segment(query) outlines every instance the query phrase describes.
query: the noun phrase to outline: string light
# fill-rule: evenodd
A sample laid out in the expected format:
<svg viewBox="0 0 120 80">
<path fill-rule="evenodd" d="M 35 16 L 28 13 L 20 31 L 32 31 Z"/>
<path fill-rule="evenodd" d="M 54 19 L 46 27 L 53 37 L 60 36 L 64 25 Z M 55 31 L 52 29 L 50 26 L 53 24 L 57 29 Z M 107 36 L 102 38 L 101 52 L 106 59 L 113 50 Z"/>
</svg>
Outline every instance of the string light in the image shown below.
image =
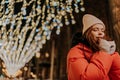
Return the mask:
<svg viewBox="0 0 120 80">
<path fill-rule="evenodd" d="M 52 31 L 56 26 L 56 34 L 60 35 L 60 29 L 63 25 L 63 19 L 65 20 L 64 24 L 67 25 L 76 23 L 74 17 L 72 13 L 74 12 L 78 13 L 81 11 L 85 11 L 85 8 L 83 7 L 84 1 L 82 0 L 39 0 L 1 0 L 0 7 L 0 27 L 1 25 L 0 34 L 0 57 L 3 61 L 5 65 L 6 69 L 6 75 L 15 77 L 16 72 L 20 72 L 19 70 L 23 67 L 24 67 L 27 62 L 35 55 L 36 52 L 37 54 L 46 42 L 46 40 L 49 40 Z M 20 6 L 19 7 L 19 8 L 16 7 Z M 67 16 L 69 15 L 70 17 Z"/>
</svg>

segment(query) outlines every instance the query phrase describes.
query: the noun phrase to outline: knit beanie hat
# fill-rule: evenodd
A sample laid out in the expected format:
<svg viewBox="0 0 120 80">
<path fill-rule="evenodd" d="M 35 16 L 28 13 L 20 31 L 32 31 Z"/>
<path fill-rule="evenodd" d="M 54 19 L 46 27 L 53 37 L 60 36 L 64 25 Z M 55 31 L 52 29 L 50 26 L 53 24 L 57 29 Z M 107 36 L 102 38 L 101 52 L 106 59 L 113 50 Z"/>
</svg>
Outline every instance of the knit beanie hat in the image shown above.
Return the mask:
<svg viewBox="0 0 120 80">
<path fill-rule="evenodd" d="M 89 28 L 98 23 L 100 23 L 101 24 L 105 27 L 104 23 L 99 19 L 96 17 L 90 14 L 85 14 L 83 17 L 83 29 L 82 33 L 84 34 Z"/>
</svg>

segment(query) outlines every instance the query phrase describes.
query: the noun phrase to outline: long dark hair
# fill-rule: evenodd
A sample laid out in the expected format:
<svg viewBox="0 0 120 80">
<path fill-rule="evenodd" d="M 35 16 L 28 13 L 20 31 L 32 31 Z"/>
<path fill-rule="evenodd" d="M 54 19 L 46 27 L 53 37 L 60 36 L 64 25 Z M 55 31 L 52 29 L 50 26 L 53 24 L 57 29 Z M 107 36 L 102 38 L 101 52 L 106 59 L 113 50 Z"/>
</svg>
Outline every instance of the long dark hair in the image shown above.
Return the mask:
<svg viewBox="0 0 120 80">
<path fill-rule="evenodd" d="M 79 43 L 82 43 L 88 46 L 89 44 L 87 40 L 85 38 L 83 34 L 82 36 L 82 32 L 78 32 L 74 34 L 72 38 L 72 42 L 71 47 L 73 47 Z"/>
<path fill-rule="evenodd" d="M 71 47 L 73 47 L 79 43 L 81 42 L 82 38 L 82 32 L 78 32 L 74 34 L 72 38 Z"/>
<path fill-rule="evenodd" d="M 91 30 L 93 29 L 90 29 L 92 28 L 88 29 L 83 35 L 82 32 L 78 32 L 73 35 L 72 41 L 72 45 L 71 46 L 73 47 L 79 43 L 82 43 L 88 47 L 94 52 L 99 51 L 99 46 L 97 42 L 93 40 L 93 36 L 91 34 Z"/>
<path fill-rule="evenodd" d="M 88 44 L 85 46 L 89 46 L 87 47 L 91 48 L 92 51 L 95 52 L 100 50 L 99 46 L 99 42 L 94 40 L 94 36 L 91 34 L 92 28 L 92 27 L 88 29 L 84 34 L 84 38 Z"/>
</svg>

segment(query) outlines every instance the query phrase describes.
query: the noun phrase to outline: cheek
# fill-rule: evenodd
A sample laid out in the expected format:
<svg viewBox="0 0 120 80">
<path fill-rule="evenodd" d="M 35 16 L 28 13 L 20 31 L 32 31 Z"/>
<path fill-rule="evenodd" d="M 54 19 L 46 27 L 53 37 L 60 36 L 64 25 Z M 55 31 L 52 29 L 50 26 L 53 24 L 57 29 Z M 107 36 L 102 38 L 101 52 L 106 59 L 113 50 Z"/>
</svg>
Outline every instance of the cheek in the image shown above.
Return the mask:
<svg viewBox="0 0 120 80">
<path fill-rule="evenodd" d="M 93 40 L 98 41 L 98 34 L 94 32 L 90 35 L 93 37 Z"/>
<path fill-rule="evenodd" d="M 96 32 L 92 32 L 91 34 L 93 37 L 97 37 L 98 35 Z"/>
</svg>

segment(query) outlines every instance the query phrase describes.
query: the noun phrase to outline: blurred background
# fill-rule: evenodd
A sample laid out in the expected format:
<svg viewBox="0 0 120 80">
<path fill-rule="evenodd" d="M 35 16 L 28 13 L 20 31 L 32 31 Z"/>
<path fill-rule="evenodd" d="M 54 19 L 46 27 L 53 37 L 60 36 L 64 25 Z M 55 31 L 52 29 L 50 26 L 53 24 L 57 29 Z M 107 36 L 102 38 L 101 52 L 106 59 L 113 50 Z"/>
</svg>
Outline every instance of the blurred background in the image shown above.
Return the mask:
<svg viewBox="0 0 120 80">
<path fill-rule="evenodd" d="M 35 80 L 67 80 L 67 73 L 66 73 L 66 57 L 67 57 L 67 54 L 70 48 L 71 48 L 71 39 L 72 39 L 72 37 L 76 32 L 81 32 L 82 31 L 82 17 L 84 14 L 89 13 L 95 15 L 96 17 L 100 18 L 105 24 L 107 28 L 107 34 L 116 41 L 117 44 L 117 51 L 120 52 L 120 0 L 24 0 L 23 2 L 22 0 L 2 0 L 0 1 L 0 26 L 1 26 L 1 31 L 0 31 L 1 42 L 0 43 L 1 46 L 5 44 L 2 44 L 4 41 L 8 41 L 7 45 L 5 45 L 3 49 L 1 49 L 0 78 L 13 79 L 16 78 L 16 79 L 21 79 L 22 80 L 35 79 Z M 29 26 L 32 26 L 32 27 L 30 27 L 31 30 L 30 31 L 27 31 L 25 39 L 23 46 L 25 46 L 26 41 L 27 42 L 27 38 L 29 38 L 30 34 L 34 34 L 34 37 L 37 35 L 37 33 L 41 32 L 42 36 L 38 36 L 42 38 L 43 35 L 45 39 L 42 41 L 44 43 L 42 44 L 38 42 L 39 41 L 39 38 L 38 39 L 34 38 L 33 37 L 30 39 L 31 42 L 28 41 L 31 46 L 31 48 L 29 49 L 29 46 L 28 49 L 25 49 L 26 50 L 26 53 L 24 52 L 24 47 L 23 48 L 21 48 L 22 51 L 20 51 L 21 53 L 18 53 L 16 52 L 18 54 L 22 55 L 22 51 L 23 51 L 24 56 L 27 54 L 27 50 L 31 53 L 30 55 L 32 55 L 32 52 L 34 52 L 33 56 L 31 56 L 31 58 L 26 58 L 25 60 L 28 59 L 28 61 L 26 61 L 23 66 L 21 66 L 20 68 L 17 67 L 18 71 L 15 72 L 16 73 L 17 72 L 17 74 L 15 75 L 12 72 L 16 67 L 17 64 L 14 63 L 14 60 L 16 60 L 17 57 L 17 55 L 14 56 L 13 58 L 13 54 L 9 52 L 11 51 L 11 48 L 10 49 L 7 49 L 8 44 L 10 41 L 13 41 L 13 39 L 9 38 L 10 35 L 8 35 L 8 34 L 12 33 L 12 29 L 15 35 L 11 37 L 16 38 L 15 41 L 13 43 L 15 47 L 15 45 L 19 45 L 23 43 L 19 43 L 17 42 L 17 38 L 18 38 L 18 41 L 22 40 L 24 37 L 21 38 L 15 37 L 17 35 L 16 32 L 14 30 L 18 30 L 16 26 L 22 26 L 19 31 L 18 34 L 21 33 L 22 34 L 21 32 L 23 30 L 23 34 L 27 29 L 23 30 L 23 27 L 26 27 L 27 21 L 26 19 L 30 17 L 35 19 L 28 20 L 29 23 Z M 48 34 L 47 31 L 49 31 L 48 29 L 50 29 L 51 32 L 50 32 L 49 36 L 46 37 L 46 35 L 45 34 Z M 36 27 L 36 33 L 32 33 L 33 28 Z M 9 57 L 6 59 L 7 57 L 4 56 L 9 56 L 9 54 L 12 54 L 11 57 L 10 57 L 11 59 L 9 60 Z M 52 16 L 52 20 L 51 17 L 48 16 L 48 18 L 46 17 L 49 13 L 52 13 L 50 14 Z M 10 20 L 9 23 L 4 24 L 4 21 Z M 23 58 L 20 59 L 21 61 L 19 62 L 18 64 L 21 64 L 22 63 Z M 14 65 L 10 64 L 10 61 L 13 61 Z M 55 20 L 54 19 L 56 19 L 56 23 L 55 24 L 54 23 L 52 24 L 52 22 L 55 22 Z M 64 8 L 68 8 L 67 11 L 64 10 Z M 37 11 L 29 12 L 35 9 Z M 34 47 L 36 47 L 36 49 L 35 50 L 30 50 L 33 49 Z M 47 29 L 45 25 L 49 26 Z M 15 27 L 11 26 L 12 24 L 13 23 L 14 26 Z M 34 6 L 34 2 L 37 6 Z M 4 35 L 7 35 L 4 39 Z M 32 16 L 31 15 L 35 15 L 35 17 Z M 19 24 L 19 21 L 21 22 L 21 24 Z M 72 20 L 72 23 L 69 22 Z M 35 42 L 38 42 L 34 45 Z M 19 13 L 22 12 L 23 9 L 23 13 Z M 26 13 L 24 13 L 24 11 L 26 11 Z M 10 17 L 10 15 L 12 15 L 12 17 Z M 36 21 L 36 23 L 34 24 L 35 21 Z M 14 20 L 17 20 L 14 22 Z M 37 26 L 35 24 L 38 24 Z M 38 27 L 41 26 L 41 28 Z M 17 43 L 15 44 L 16 41 Z M 55 4 L 54 2 L 56 2 Z M 40 5 L 39 7 L 38 5 Z M 59 5 L 59 7 L 57 5 Z M 57 10 L 59 11 L 57 12 Z M 37 13 L 39 13 L 38 15 Z M 57 13 L 58 15 L 56 15 Z M 17 15 L 17 17 L 15 15 Z M 9 16 L 10 18 L 8 18 Z M 14 19 L 14 17 L 16 18 Z M 19 18 L 21 19 L 19 20 Z M 49 21 L 51 22 L 49 23 Z M 16 23 L 18 23 L 17 25 Z M 7 50 L 9 51 L 7 52 Z M 51 6 L 48 5 L 51 5 Z M 48 11 L 47 11 L 48 8 Z M 70 12 L 69 9 L 70 9 Z M 28 14 L 31 13 L 31 14 Z M 41 17 L 38 17 L 41 16 Z M 5 61 L 4 58 L 5 58 Z M 12 59 L 15 58 L 15 59 Z M 45 7 L 46 6 L 46 8 Z M 5 32 L 6 31 L 6 33 Z"/>
</svg>

